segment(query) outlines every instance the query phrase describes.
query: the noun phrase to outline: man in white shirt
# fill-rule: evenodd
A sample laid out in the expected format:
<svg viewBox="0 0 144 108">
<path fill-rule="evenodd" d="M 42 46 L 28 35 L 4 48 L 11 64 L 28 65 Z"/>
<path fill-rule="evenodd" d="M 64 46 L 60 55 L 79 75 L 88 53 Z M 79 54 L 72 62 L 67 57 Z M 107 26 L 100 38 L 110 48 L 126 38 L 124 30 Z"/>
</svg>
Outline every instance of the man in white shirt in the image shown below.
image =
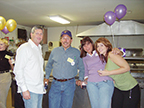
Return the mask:
<svg viewBox="0 0 144 108">
<path fill-rule="evenodd" d="M 43 30 L 42 28 L 38 26 L 34 26 L 31 31 L 31 39 L 27 40 L 29 41 L 23 44 L 17 49 L 16 56 L 16 60 L 14 70 L 15 77 L 18 87 L 18 93 L 21 93 L 22 96 L 24 101 L 25 108 L 42 108 L 42 102 L 43 94 L 47 91 L 45 91 L 43 82 L 44 78 L 43 65 L 44 61 L 43 60 L 41 48 L 40 42 L 42 41 L 43 37 Z"/>
</svg>

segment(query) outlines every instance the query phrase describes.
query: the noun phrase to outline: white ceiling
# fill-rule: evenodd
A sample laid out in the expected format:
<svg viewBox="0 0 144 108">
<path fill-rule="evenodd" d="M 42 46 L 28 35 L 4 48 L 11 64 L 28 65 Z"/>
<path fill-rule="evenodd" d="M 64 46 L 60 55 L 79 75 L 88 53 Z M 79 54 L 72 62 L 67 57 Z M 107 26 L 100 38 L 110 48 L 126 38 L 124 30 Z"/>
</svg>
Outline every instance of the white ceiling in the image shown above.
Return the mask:
<svg viewBox="0 0 144 108">
<path fill-rule="evenodd" d="M 36 25 L 42 25 L 46 27 L 70 26 L 85 25 L 101 24 L 104 20 L 103 18 L 105 13 L 109 11 L 114 11 L 115 7 L 120 4 L 124 4 L 127 8 L 127 14 L 120 20 L 134 20 L 139 22 L 144 23 L 144 0 L 0 0 L 0 16 L 3 16 L 6 20 L 10 19 L 14 19 L 19 25 L 31 26 Z M 60 15 L 70 20 L 72 22 L 71 23 L 67 25 L 63 25 L 55 22 L 49 19 L 48 15 Z"/>
</svg>

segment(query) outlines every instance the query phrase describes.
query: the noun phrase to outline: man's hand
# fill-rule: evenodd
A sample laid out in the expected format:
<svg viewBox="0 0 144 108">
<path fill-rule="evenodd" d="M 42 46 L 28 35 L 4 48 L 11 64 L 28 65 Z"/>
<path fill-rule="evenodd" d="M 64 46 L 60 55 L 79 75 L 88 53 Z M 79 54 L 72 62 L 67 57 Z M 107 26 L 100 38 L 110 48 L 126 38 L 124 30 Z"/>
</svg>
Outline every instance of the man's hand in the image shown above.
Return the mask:
<svg viewBox="0 0 144 108">
<path fill-rule="evenodd" d="M 30 96 L 30 92 L 28 90 L 24 92 L 22 92 L 23 96 L 23 98 L 27 100 L 31 98 Z"/>
</svg>

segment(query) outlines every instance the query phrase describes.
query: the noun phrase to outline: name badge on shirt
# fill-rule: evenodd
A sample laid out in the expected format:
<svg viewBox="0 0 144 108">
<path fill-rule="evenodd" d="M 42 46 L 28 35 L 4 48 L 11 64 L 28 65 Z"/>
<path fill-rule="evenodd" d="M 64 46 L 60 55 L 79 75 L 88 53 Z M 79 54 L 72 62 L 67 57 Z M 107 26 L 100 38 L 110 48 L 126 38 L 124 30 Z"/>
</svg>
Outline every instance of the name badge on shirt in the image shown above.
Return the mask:
<svg viewBox="0 0 144 108">
<path fill-rule="evenodd" d="M 7 59 L 10 59 L 12 57 L 8 55 L 5 55 L 6 60 Z"/>
<path fill-rule="evenodd" d="M 71 63 L 72 66 L 76 65 L 75 64 L 74 60 L 69 57 L 68 57 L 67 61 Z"/>
</svg>

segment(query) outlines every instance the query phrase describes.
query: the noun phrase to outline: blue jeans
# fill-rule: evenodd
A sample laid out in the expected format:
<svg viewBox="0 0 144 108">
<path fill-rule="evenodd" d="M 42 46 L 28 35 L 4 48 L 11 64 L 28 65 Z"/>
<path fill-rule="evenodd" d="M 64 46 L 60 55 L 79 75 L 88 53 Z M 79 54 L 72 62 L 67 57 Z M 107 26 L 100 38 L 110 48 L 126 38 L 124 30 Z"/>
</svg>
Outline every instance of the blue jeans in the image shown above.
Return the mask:
<svg viewBox="0 0 144 108">
<path fill-rule="evenodd" d="M 42 102 L 43 94 L 38 94 L 30 92 L 30 96 L 31 98 L 27 100 L 23 98 L 24 103 L 25 107 L 26 108 L 42 108 Z M 22 93 L 21 94 L 22 96 Z"/>
<path fill-rule="evenodd" d="M 113 94 L 114 86 L 113 81 L 109 80 L 105 80 L 107 81 L 95 82 L 88 82 L 87 87 L 87 89 L 91 105 L 92 108 L 110 108 L 111 104 L 111 99 Z"/>
<path fill-rule="evenodd" d="M 74 94 L 75 88 L 76 87 L 75 83 L 75 79 L 74 78 L 71 80 L 63 82 L 58 82 L 60 81 L 53 80 L 50 91 L 49 92 L 49 108 L 70 108 L 72 107 Z"/>
</svg>

